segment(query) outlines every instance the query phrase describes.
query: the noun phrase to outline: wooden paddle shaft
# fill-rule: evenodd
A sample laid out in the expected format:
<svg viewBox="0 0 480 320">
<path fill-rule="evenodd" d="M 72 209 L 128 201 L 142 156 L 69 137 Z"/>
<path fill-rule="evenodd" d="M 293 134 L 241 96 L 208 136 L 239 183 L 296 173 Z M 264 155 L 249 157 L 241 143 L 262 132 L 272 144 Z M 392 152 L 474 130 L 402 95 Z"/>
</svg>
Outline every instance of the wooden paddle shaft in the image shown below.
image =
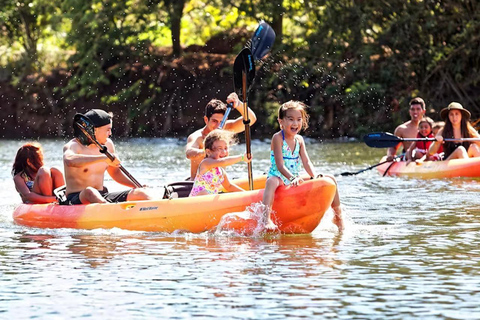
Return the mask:
<svg viewBox="0 0 480 320">
<path fill-rule="evenodd" d="M 247 81 L 246 74 L 245 70 L 242 70 L 242 89 L 243 99 L 244 117 L 245 131 L 246 147 L 246 151 L 248 159 L 251 159 L 251 148 L 250 125 L 250 121 L 248 112 L 247 95 Z M 248 175 L 249 189 L 253 191 L 253 177 L 252 162 L 247 163 L 248 171 Z"/>
</svg>

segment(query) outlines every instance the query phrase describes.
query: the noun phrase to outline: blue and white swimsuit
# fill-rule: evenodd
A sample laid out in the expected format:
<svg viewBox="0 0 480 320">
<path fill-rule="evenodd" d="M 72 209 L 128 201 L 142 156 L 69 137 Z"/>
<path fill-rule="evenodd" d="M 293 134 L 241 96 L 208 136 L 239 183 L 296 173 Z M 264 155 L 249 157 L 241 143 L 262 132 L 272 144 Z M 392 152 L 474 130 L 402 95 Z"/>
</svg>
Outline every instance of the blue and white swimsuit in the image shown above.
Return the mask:
<svg viewBox="0 0 480 320">
<path fill-rule="evenodd" d="M 285 167 L 288 169 L 293 176 L 298 177 L 300 170 L 300 154 L 299 156 L 300 148 L 300 143 L 295 138 L 295 145 L 293 153 L 285 140 L 284 133 L 282 129 L 282 136 L 283 140 L 282 151 L 283 159 Z M 291 181 L 287 178 L 279 171 L 275 161 L 274 152 L 272 149 L 270 157 L 271 163 L 267 178 L 273 176 L 279 177 L 283 181 L 285 185 L 289 185 Z"/>
</svg>

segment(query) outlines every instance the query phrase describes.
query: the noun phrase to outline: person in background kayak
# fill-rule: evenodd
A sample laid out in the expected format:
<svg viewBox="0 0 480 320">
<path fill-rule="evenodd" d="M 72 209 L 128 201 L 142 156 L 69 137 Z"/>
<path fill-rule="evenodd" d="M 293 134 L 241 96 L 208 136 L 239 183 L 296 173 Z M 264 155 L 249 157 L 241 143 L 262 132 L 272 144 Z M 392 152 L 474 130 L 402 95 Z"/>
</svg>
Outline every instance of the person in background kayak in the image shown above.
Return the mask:
<svg viewBox="0 0 480 320">
<path fill-rule="evenodd" d="M 432 131 L 432 132 L 435 137 L 437 135 L 439 130 L 443 128 L 445 126 L 445 122 L 443 121 L 438 121 L 433 124 Z"/>
<path fill-rule="evenodd" d="M 44 165 L 44 160 L 43 150 L 40 143 L 34 142 L 27 142 L 17 152 L 12 169 L 12 173 L 15 187 L 21 198 L 24 203 L 48 203 L 55 202 L 56 198 L 52 191 L 62 186 L 65 184 L 64 178 L 62 172 L 58 169 L 54 167 L 50 168 Z"/>
<path fill-rule="evenodd" d="M 234 140 L 234 134 L 227 131 L 216 129 L 209 133 L 204 141 L 206 157 L 200 163 L 194 180 L 194 184 L 189 196 L 196 196 L 212 194 L 218 194 L 222 187 L 228 192 L 245 191 L 235 184 L 230 182 L 224 168 L 242 161 L 247 163 L 252 160 L 247 158 L 246 154 L 233 156 L 229 156 L 229 148 L 232 144 Z"/>
<path fill-rule="evenodd" d="M 299 134 L 302 129 L 307 129 L 309 116 L 306 111 L 306 105 L 298 101 L 289 101 L 280 106 L 278 113 L 278 120 L 281 130 L 273 135 L 271 143 L 271 165 L 268 174 L 263 199 L 263 203 L 266 207 L 264 221 L 266 230 L 274 230 L 278 228 L 271 219 L 271 213 L 276 189 L 282 185 L 291 185 L 295 187 L 304 182 L 300 175 L 300 161 L 312 180 L 316 177 L 315 171 L 312 163 L 309 158 L 303 137 Z M 343 230 L 343 220 L 338 189 L 331 205 L 334 212 L 334 217 L 333 221 L 337 226 L 339 230 Z M 323 175 L 332 179 L 336 183 L 335 177 L 329 175 Z"/>
<path fill-rule="evenodd" d="M 105 154 L 100 152 L 98 147 L 89 140 L 85 141 L 75 126 L 76 117 L 74 120 L 75 138 L 71 140 L 64 146 L 63 153 L 63 158 L 66 182 L 66 188 L 67 204 L 81 204 L 115 202 L 120 202 L 138 200 L 149 200 L 151 197 L 144 188 L 136 188 L 132 182 L 120 169 L 120 160 L 115 153 L 115 147 L 110 137 L 113 123 L 111 114 L 99 109 L 93 109 L 82 115 L 89 119 L 94 128 L 94 136 L 99 143 L 106 146 L 108 150 L 115 157 L 112 162 Z M 119 192 L 109 192 L 104 186 L 104 176 L 106 170 L 116 182 L 134 189 L 131 189 Z"/>
<path fill-rule="evenodd" d="M 460 103 L 452 102 L 445 108 L 440 111 L 440 116 L 445 122 L 444 128 L 439 130 L 439 131 L 435 137 L 437 141 L 430 146 L 429 155 L 436 153 L 442 144 L 445 151 L 444 160 L 468 158 L 480 156 L 480 141 L 476 141 L 472 142 L 468 141 L 444 141 L 445 138 L 450 139 L 473 138 L 480 138 L 479 134 L 473 127 L 469 121 L 471 114 L 468 110 L 464 109 Z"/>
<path fill-rule="evenodd" d="M 406 159 L 408 162 L 415 161 L 422 161 L 426 160 L 433 161 L 437 161 L 442 159 L 442 154 L 443 150 L 442 145 L 437 152 L 431 156 L 428 155 L 429 148 L 434 141 L 414 141 L 410 146 L 406 154 Z M 434 138 L 433 129 L 433 122 L 428 119 L 424 118 L 419 122 L 418 133 L 416 138 Z"/>
<path fill-rule="evenodd" d="M 424 100 L 420 97 L 416 97 L 410 101 L 409 106 L 410 120 L 398 126 L 397 127 L 394 132 L 394 135 L 402 138 L 416 138 L 418 131 L 418 127 L 420 120 L 424 118 L 425 113 L 426 109 Z M 399 143 L 396 147 L 392 147 L 387 150 L 387 161 L 393 161 L 394 158 L 398 150 L 402 144 Z M 407 141 L 403 141 L 403 149 L 402 153 L 406 152 L 412 143 L 413 142 Z"/>
<path fill-rule="evenodd" d="M 213 99 L 206 105 L 204 118 L 205 126 L 202 128 L 189 135 L 187 139 L 186 152 L 186 157 L 191 163 L 191 170 L 189 180 L 193 181 L 195 178 L 199 164 L 205 157 L 204 142 L 205 137 L 212 131 L 219 128 L 227 108 L 226 104 L 217 99 Z M 245 131 L 245 126 L 243 122 L 244 111 L 242 102 L 239 99 L 236 93 L 231 93 L 227 98 L 227 103 L 233 103 L 233 108 L 237 110 L 242 115 L 234 120 L 227 120 L 224 125 L 223 129 L 235 133 L 239 133 Z M 248 107 L 248 114 L 251 126 L 255 123 L 257 118 L 254 112 Z"/>
</svg>

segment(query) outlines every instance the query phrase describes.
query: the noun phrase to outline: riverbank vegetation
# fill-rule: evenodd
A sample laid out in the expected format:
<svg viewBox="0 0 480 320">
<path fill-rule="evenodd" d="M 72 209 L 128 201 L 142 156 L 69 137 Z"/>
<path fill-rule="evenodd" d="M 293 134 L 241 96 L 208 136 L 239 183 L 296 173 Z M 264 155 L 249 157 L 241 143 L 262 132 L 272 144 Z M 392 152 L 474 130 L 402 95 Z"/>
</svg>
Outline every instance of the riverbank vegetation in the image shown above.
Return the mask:
<svg viewBox="0 0 480 320">
<path fill-rule="evenodd" d="M 474 118 L 480 117 L 480 4 L 475 1 L 459 0 L 431 1 L 273 0 L 212 0 L 208 2 L 197 0 L 0 0 L 0 113 L 0 137 L 10 138 L 60 136 L 69 136 L 73 114 L 92 108 L 101 108 L 115 112 L 115 135 L 122 136 L 183 136 L 203 123 L 202 114 L 205 104 L 213 97 L 224 99 L 233 90 L 232 67 L 235 56 L 252 34 L 259 20 L 266 20 L 277 32 L 277 39 L 271 54 L 263 63 L 257 63 L 257 77 L 248 100 L 260 119 L 252 129 L 256 136 L 269 135 L 274 129 L 278 104 L 290 99 L 298 99 L 310 105 L 311 127 L 307 134 L 314 137 L 331 138 L 347 136 L 358 137 L 369 131 L 392 131 L 397 124 L 408 119 L 408 102 L 412 97 L 421 96 L 427 101 L 428 113 L 437 120 L 437 112 L 451 101 L 458 101 L 473 113 Z"/>
</svg>

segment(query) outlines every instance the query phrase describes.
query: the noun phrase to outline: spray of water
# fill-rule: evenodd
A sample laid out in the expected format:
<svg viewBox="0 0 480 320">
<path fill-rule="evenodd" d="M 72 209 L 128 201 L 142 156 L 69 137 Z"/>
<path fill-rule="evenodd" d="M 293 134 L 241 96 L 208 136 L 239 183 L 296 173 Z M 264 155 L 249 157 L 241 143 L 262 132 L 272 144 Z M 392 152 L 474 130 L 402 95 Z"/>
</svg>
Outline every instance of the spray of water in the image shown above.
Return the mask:
<svg viewBox="0 0 480 320">
<path fill-rule="evenodd" d="M 262 236 L 266 233 L 272 233 L 266 231 L 265 227 L 266 219 L 266 207 L 261 201 L 256 203 L 253 203 L 244 210 L 246 211 L 229 213 L 223 216 L 215 231 L 215 235 L 241 235 L 255 237 Z"/>
</svg>

